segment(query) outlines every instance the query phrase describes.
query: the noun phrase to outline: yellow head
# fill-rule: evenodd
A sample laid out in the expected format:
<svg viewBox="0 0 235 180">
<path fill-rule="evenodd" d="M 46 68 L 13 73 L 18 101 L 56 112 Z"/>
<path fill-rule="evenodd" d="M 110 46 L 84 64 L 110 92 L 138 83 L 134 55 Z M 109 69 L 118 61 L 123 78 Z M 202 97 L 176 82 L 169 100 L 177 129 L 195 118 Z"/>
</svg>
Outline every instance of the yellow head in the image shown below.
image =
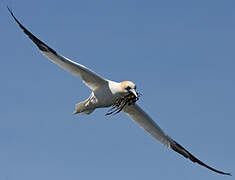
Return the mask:
<svg viewBox="0 0 235 180">
<path fill-rule="evenodd" d="M 138 99 L 138 93 L 136 91 L 136 86 L 133 82 L 129 81 L 124 81 L 119 84 L 121 84 L 122 92 L 127 93 L 131 93 L 129 92 L 133 93 Z"/>
</svg>

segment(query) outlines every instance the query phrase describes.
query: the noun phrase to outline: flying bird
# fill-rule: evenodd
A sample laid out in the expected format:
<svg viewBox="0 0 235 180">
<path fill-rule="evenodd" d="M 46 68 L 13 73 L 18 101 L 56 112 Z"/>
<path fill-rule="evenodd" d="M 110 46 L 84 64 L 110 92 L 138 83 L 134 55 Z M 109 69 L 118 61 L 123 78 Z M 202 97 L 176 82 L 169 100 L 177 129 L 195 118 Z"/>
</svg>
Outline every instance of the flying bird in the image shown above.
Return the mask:
<svg viewBox="0 0 235 180">
<path fill-rule="evenodd" d="M 178 153 L 191 160 L 192 162 L 197 163 L 217 173 L 225 175 L 232 175 L 230 174 L 213 168 L 207 165 L 194 156 L 182 146 L 170 137 L 152 120 L 150 116 L 143 111 L 136 103 L 139 99 L 140 94 L 136 90 L 136 85 L 131 81 L 115 82 L 104 78 L 94 72 L 86 67 L 63 56 L 59 54 L 54 50 L 35 36 L 27 29 L 22 25 L 14 15 L 12 11 L 8 8 L 11 15 L 19 26 L 23 31 L 36 45 L 39 49 L 41 53 L 45 56 L 51 61 L 74 75 L 80 77 L 83 81 L 92 91 L 89 97 L 84 101 L 76 104 L 74 114 L 88 114 L 92 113 L 95 109 L 100 108 L 111 107 L 106 115 L 115 114 L 121 112 L 125 113 L 136 123 L 145 130 L 154 138 L 167 147 L 170 148 Z"/>
</svg>

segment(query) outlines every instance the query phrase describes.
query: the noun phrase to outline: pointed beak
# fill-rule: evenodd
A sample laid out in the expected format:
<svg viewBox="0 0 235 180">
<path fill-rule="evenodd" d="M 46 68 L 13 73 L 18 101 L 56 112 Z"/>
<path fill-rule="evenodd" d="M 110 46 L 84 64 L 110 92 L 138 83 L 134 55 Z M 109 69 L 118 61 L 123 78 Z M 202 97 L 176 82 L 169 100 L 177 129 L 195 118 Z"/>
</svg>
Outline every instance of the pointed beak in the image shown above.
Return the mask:
<svg viewBox="0 0 235 180">
<path fill-rule="evenodd" d="M 134 90 L 136 89 L 130 89 L 129 91 L 133 93 L 136 97 L 137 99 L 138 97 L 138 95 L 136 91 Z"/>
</svg>

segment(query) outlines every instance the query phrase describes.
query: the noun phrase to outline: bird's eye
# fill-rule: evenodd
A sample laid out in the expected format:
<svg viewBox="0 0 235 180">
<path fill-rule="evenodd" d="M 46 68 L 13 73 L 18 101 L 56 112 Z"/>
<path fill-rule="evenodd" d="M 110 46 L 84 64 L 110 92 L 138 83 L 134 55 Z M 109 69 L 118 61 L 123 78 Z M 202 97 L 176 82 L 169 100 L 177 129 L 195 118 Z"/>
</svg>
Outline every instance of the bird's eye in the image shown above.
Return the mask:
<svg viewBox="0 0 235 180">
<path fill-rule="evenodd" d="M 126 89 L 127 90 L 129 91 L 131 88 L 130 86 L 127 86 Z"/>
</svg>

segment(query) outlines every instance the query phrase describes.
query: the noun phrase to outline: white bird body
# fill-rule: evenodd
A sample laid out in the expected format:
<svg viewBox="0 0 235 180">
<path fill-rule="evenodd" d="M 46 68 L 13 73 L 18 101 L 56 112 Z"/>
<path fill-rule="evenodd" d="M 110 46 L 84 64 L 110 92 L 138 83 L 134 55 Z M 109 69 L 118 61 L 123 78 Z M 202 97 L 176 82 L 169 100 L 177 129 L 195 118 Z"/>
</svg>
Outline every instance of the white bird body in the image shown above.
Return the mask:
<svg viewBox="0 0 235 180">
<path fill-rule="evenodd" d="M 118 83 L 113 81 L 107 80 L 107 83 L 99 87 L 92 91 L 92 92 L 88 99 L 82 102 L 77 104 L 75 108 L 74 114 L 80 113 L 85 114 L 89 114 L 95 110 L 97 108 L 103 108 L 112 106 L 114 104 L 115 100 L 122 96 L 124 94 L 121 87 L 121 83 Z"/>
<path fill-rule="evenodd" d="M 36 37 L 25 28 L 16 18 L 10 9 L 8 8 L 12 16 L 17 23 L 24 32 L 38 47 L 43 55 L 45 55 L 48 59 L 62 68 L 68 71 L 74 75 L 80 77 L 83 81 L 92 91 L 88 99 L 84 101 L 77 104 L 75 108 L 74 114 L 80 113 L 83 114 L 89 114 L 97 108 L 111 107 L 115 103 L 116 99 L 121 97 L 130 92 L 137 97 L 138 93 L 135 92 L 136 87 L 134 83 L 130 81 L 116 82 L 105 79 L 100 76 L 86 67 L 67 58 L 60 55 L 54 50 L 47 45 Z M 149 115 L 144 112 L 136 103 L 126 105 L 121 110 L 127 114 L 133 121 L 143 128 L 153 137 L 161 143 L 194 162 L 195 162 L 215 172 L 226 175 L 231 175 L 230 173 L 226 173 L 215 169 L 207 165 L 195 157 L 190 153 L 183 147 L 164 133 L 162 129 L 151 119 Z"/>
</svg>

